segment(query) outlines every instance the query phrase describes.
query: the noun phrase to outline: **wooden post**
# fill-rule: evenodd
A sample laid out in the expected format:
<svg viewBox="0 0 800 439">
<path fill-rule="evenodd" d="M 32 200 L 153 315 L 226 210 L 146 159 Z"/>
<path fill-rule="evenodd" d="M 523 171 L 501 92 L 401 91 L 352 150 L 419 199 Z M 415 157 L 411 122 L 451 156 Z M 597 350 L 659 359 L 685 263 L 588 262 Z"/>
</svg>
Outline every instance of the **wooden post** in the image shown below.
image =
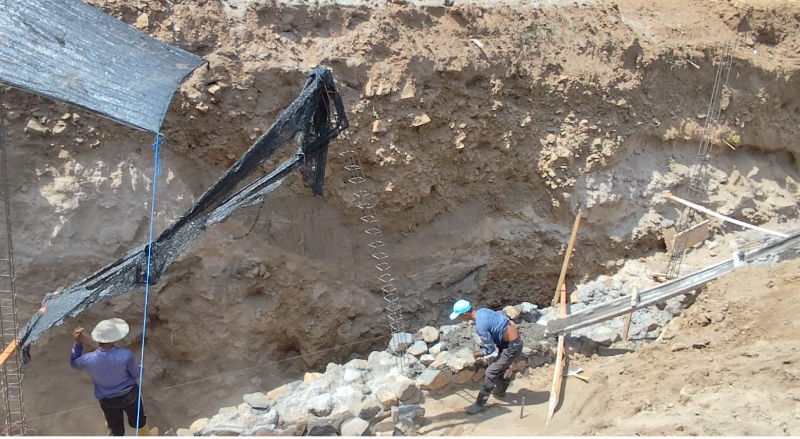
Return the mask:
<svg viewBox="0 0 800 439">
<path fill-rule="evenodd" d="M 579 226 L 581 220 L 582 210 L 579 209 L 575 219 L 570 238 L 566 251 L 565 258 L 563 262 L 561 271 L 552 304 L 552 306 L 556 306 L 558 304 L 560 297 L 560 293 L 559 289 L 565 281 L 567 269 L 568 268 L 573 248 Z"/>
<path fill-rule="evenodd" d="M 633 310 L 626 315 L 624 327 L 623 338 L 626 342 L 628 340 L 629 330 L 632 318 Z M 638 304 L 638 289 L 634 288 L 632 293 L 631 300 L 631 306 L 633 307 Z"/>
<path fill-rule="evenodd" d="M 554 414 L 555 410 L 559 403 L 560 399 L 560 393 L 563 381 L 564 369 L 566 365 L 566 360 L 565 345 L 566 333 L 558 336 L 558 344 L 555 365 L 555 370 L 551 390 L 546 425 L 548 425 Z M 560 317 L 565 318 L 568 314 L 567 295 L 565 278 L 571 255 L 581 218 L 581 210 L 579 210 L 576 217 L 567 249 L 564 261 L 556 289 L 554 300 L 554 307 L 560 300 Z"/>
</svg>

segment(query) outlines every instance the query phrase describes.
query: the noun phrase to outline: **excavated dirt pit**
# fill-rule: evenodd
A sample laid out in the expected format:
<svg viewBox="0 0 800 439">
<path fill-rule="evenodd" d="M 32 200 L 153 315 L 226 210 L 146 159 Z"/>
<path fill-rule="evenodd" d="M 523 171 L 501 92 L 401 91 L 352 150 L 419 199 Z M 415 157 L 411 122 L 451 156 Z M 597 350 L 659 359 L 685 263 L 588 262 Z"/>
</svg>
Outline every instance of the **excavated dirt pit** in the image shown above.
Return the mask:
<svg viewBox="0 0 800 439">
<path fill-rule="evenodd" d="M 181 86 L 164 121 L 163 173 L 159 185 L 155 227 L 158 232 L 180 215 L 272 122 L 298 93 L 311 66 L 330 66 L 351 120 L 351 129 L 332 144 L 324 197 L 314 198 L 296 175 L 259 207 L 250 208 L 207 232 L 169 268 L 151 292 L 145 366 L 145 399 L 152 422 L 163 428 L 178 427 L 240 401 L 242 393 L 268 390 L 311 371 L 385 348 L 387 327 L 368 244 L 337 148 L 355 147 L 377 199 L 384 236 L 403 292 L 401 300 L 409 329 L 446 324 L 451 300 L 463 296 L 494 309 L 524 301 L 545 305 L 551 299 L 576 211 L 584 214 L 568 278 L 569 291 L 605 275 L 650 282 L 647 276 L 667 266 L 663 230 L 675 224 L 681 209 L 663 196 L 683 192 L 698 151 L 722 45 L 736 43 L 708 166 L 703 204 L 725 215 L 784 232 L 797 228 L 800 118 L 800 9 L 796 3 L 759 0 L 701 4 L 688 1 L 544 2 L 533 5 L 454 2 L 453 6 L 393 2 L 347 5 L 233 1 L 178 2 L 90 0 L 93 5 L 159 39 L 201 55 L 209 61 Z M 14 90 L 3 90 L 20 320 L 25 323 L 47 292 L 80 280 L 147 239 L 152 167 L 151 134 L 135 131 L 83 111 Z M 585 417 L 585 422 L 558 421 L 550 430 L 504 429 L 512 423 L 464 422 L 460 404 L 426 405 L 434 427 L 449 419 L 460 424 L 430 430 L 452 434 L 796 434 L 797 403 L 787 399 L 783 379 L 758 381 L 765 371 L 792 374 L 795 351 L 761 365 L 726 356 L 730 336 L 712 344 L 719 352 L 707 373 L 720 375 L 720 386 L 698 383 L 710 396 L 689 409 L 693 420 L 675 420 L 682 395 L 671 401 L 656 384 L 665 374 L 677 387 L 684 361 L 706 362 L 705 350 L 653 348 L 623 356 L 595 359 L 585 369 L 613 364 L 579 404 L 569 398 L 560 420 Z M 26 412 L 32 433 L 47 435 L 106 434 L 88 376 L 68 368 L 71 329 L 116 315 L 132 322 L 128 345 L 140 351 L 142 294 L 114 299 L 56 327 L 34 344 L 25 379 Z M 702 246 L 687 254 L 683 273 L 731 256 L 730 242 L 739 229 L 714 221 L 715 249 Z M 754 396 L 728 415 L 715 408 L 726 392 L 774 385 L 778 397 Z M 777 328 L 748 352 L 760 355 L 788 337 Z M 776 305 L 753 291 L 741 299 L 765 314 Z M 771 430 L 747 418 L 754 408 L 773 417 L 782 430 Z M 750 285 L 748 276 L 719 281 L 718 295 Z M 547 389 L 544 367 L 521 385 L 541 393 Z M 618 368 L 638 378 L 622 380 L 632 386 L 611 394 Z M 788 286 L 797 283 L 793 262 L 781 265 Z M 694 337 L 695 327 L 686 322 L 675 337 Z M 658 428 L 644 416 L 651 409 L 663 414 Z M 525 401 L 547 405 L 538 392 Z M 34 119 L 44 130 L 25 129 Z M 634 405 L 631 394 L 651 403 Z M 776 276 L 767 267 L 757 278 Z"/>
</svg>

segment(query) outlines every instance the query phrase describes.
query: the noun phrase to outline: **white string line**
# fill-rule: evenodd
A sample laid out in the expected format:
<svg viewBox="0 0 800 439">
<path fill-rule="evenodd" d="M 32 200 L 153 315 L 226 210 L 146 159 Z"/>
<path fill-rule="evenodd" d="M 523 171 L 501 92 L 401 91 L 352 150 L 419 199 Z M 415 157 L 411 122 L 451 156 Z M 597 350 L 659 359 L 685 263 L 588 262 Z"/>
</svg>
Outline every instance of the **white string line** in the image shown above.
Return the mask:
<svg viewBox="0 0 800 439">
<path fill-rule="evenodd" d="M 235 374 L 265 366 L 277 364 L 337 349 L 344 347 L 367 343 L 384 338 L 390 338 L 386 335 L 382 335 L 374 338 L 350 343 L 337 345 L 332 347 L 280 360 L 258 363 L 249 367 L 233 371 L 219 374 L 159 388 L 158 391 L 164 391 L 221 377 Z M 31 421 L 49 417 L 57 416 L 88 408 L 92 408 L 97 407 L 97 403 L 34 417 L 26 417 L 26 421 Z"/>
</svg>

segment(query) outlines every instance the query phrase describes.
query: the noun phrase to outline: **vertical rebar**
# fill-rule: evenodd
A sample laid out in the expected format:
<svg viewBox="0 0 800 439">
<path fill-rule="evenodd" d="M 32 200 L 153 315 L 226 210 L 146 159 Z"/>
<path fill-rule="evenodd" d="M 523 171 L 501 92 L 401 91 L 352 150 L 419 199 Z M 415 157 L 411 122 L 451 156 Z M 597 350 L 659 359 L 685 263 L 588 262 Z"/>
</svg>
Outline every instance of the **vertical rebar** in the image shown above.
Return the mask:
<svg viewBox="0 0 800 439">
<path fill-rule="evenodd" d="M 346 184 L 350 187 L 355 198 L 355 204 L 360 210 L 360 218 L 365 227 L 364 231 L 367 236 L 370 255 L 376 274 L 380 291 L 385 302 L 385 311 L 392 342 L 396 343 L 398 335 L 405 332 L 405 326 L 402 309 L 399 300 L 399 294 L 396 279 L 392 272 L 387 242 L 384 238 L 376 208 L 377 203 L 355 149 L 348 149 L 339 153 L 345 163 Z M 398 368 L 401 373 L 405 373 L 405 353 L 393 350 L 397 363 Z"/>
<path fill-rule="evenodd" d="M 690 169 L 689 178 L 689 183 L 683 194 L 683 198 L 692 201 L 697 201 L 707 188 L 706 179 L 706 169 L 710 159 L 710 154 L 718 132 L 718 122 L 721 109 L 720 103 L 723 93 L 728 87 L 728 81 L 732 64 L 734 48 L 729 41 L 724 46 L 717 69 L 711 97 L 707 111 L 703 133 L 694 164 Z M 687 235 L 680 233 L 687 230 L 695 223 L 696 212 L 689 208 L 684 208 L 675 224 L 675 238 L 668 262 L 666 273 L 667 280 L 678 276 L 685 251 Z"/>
<path fill-rule="evenodd" d="M 16 340 L 18 325 L 16 306 L 15 275 L 14 271 L 12 233 L 10 217 L 9 188 L 6 143 L 4 112 L 2 96 L 5 91 L 0 89 L 0 201 L 3 205 L 0 215 L 3 222 L 0 226 L 0 247 L 0 348 L 4 348 Z M 24 408 L 22 390 L 22 373 L 20 357 L 18 351 L 10 356 L 0 368 L 0 385 L 3 399 L 5 435 L 21 435 L 25 433 L 24 418 Z"/>
</svg>

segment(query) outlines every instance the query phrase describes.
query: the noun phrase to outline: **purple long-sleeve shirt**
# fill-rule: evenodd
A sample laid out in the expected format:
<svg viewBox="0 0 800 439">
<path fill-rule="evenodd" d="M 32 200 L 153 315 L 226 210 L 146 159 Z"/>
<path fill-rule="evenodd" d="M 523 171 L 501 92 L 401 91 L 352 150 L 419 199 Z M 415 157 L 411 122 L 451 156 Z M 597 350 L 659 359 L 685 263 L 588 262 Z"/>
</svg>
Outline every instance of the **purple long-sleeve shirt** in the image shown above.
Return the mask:
<svg viewBox="0 0 800 439">
<path fill-rule="evenodd" d="M 70 362 L 71 368 L 88 371 L 94 383 L 94 393 L 97 400 L 119 396 L 126 393 L 127 389 L 138 383 L 139 369 L 132 352 L 125 348 L 113 347 L 106 351 L 99 349 L 82 356 L 83 347 L 82 343 L 76 343 L 72 348 Z"/>
</svg>

